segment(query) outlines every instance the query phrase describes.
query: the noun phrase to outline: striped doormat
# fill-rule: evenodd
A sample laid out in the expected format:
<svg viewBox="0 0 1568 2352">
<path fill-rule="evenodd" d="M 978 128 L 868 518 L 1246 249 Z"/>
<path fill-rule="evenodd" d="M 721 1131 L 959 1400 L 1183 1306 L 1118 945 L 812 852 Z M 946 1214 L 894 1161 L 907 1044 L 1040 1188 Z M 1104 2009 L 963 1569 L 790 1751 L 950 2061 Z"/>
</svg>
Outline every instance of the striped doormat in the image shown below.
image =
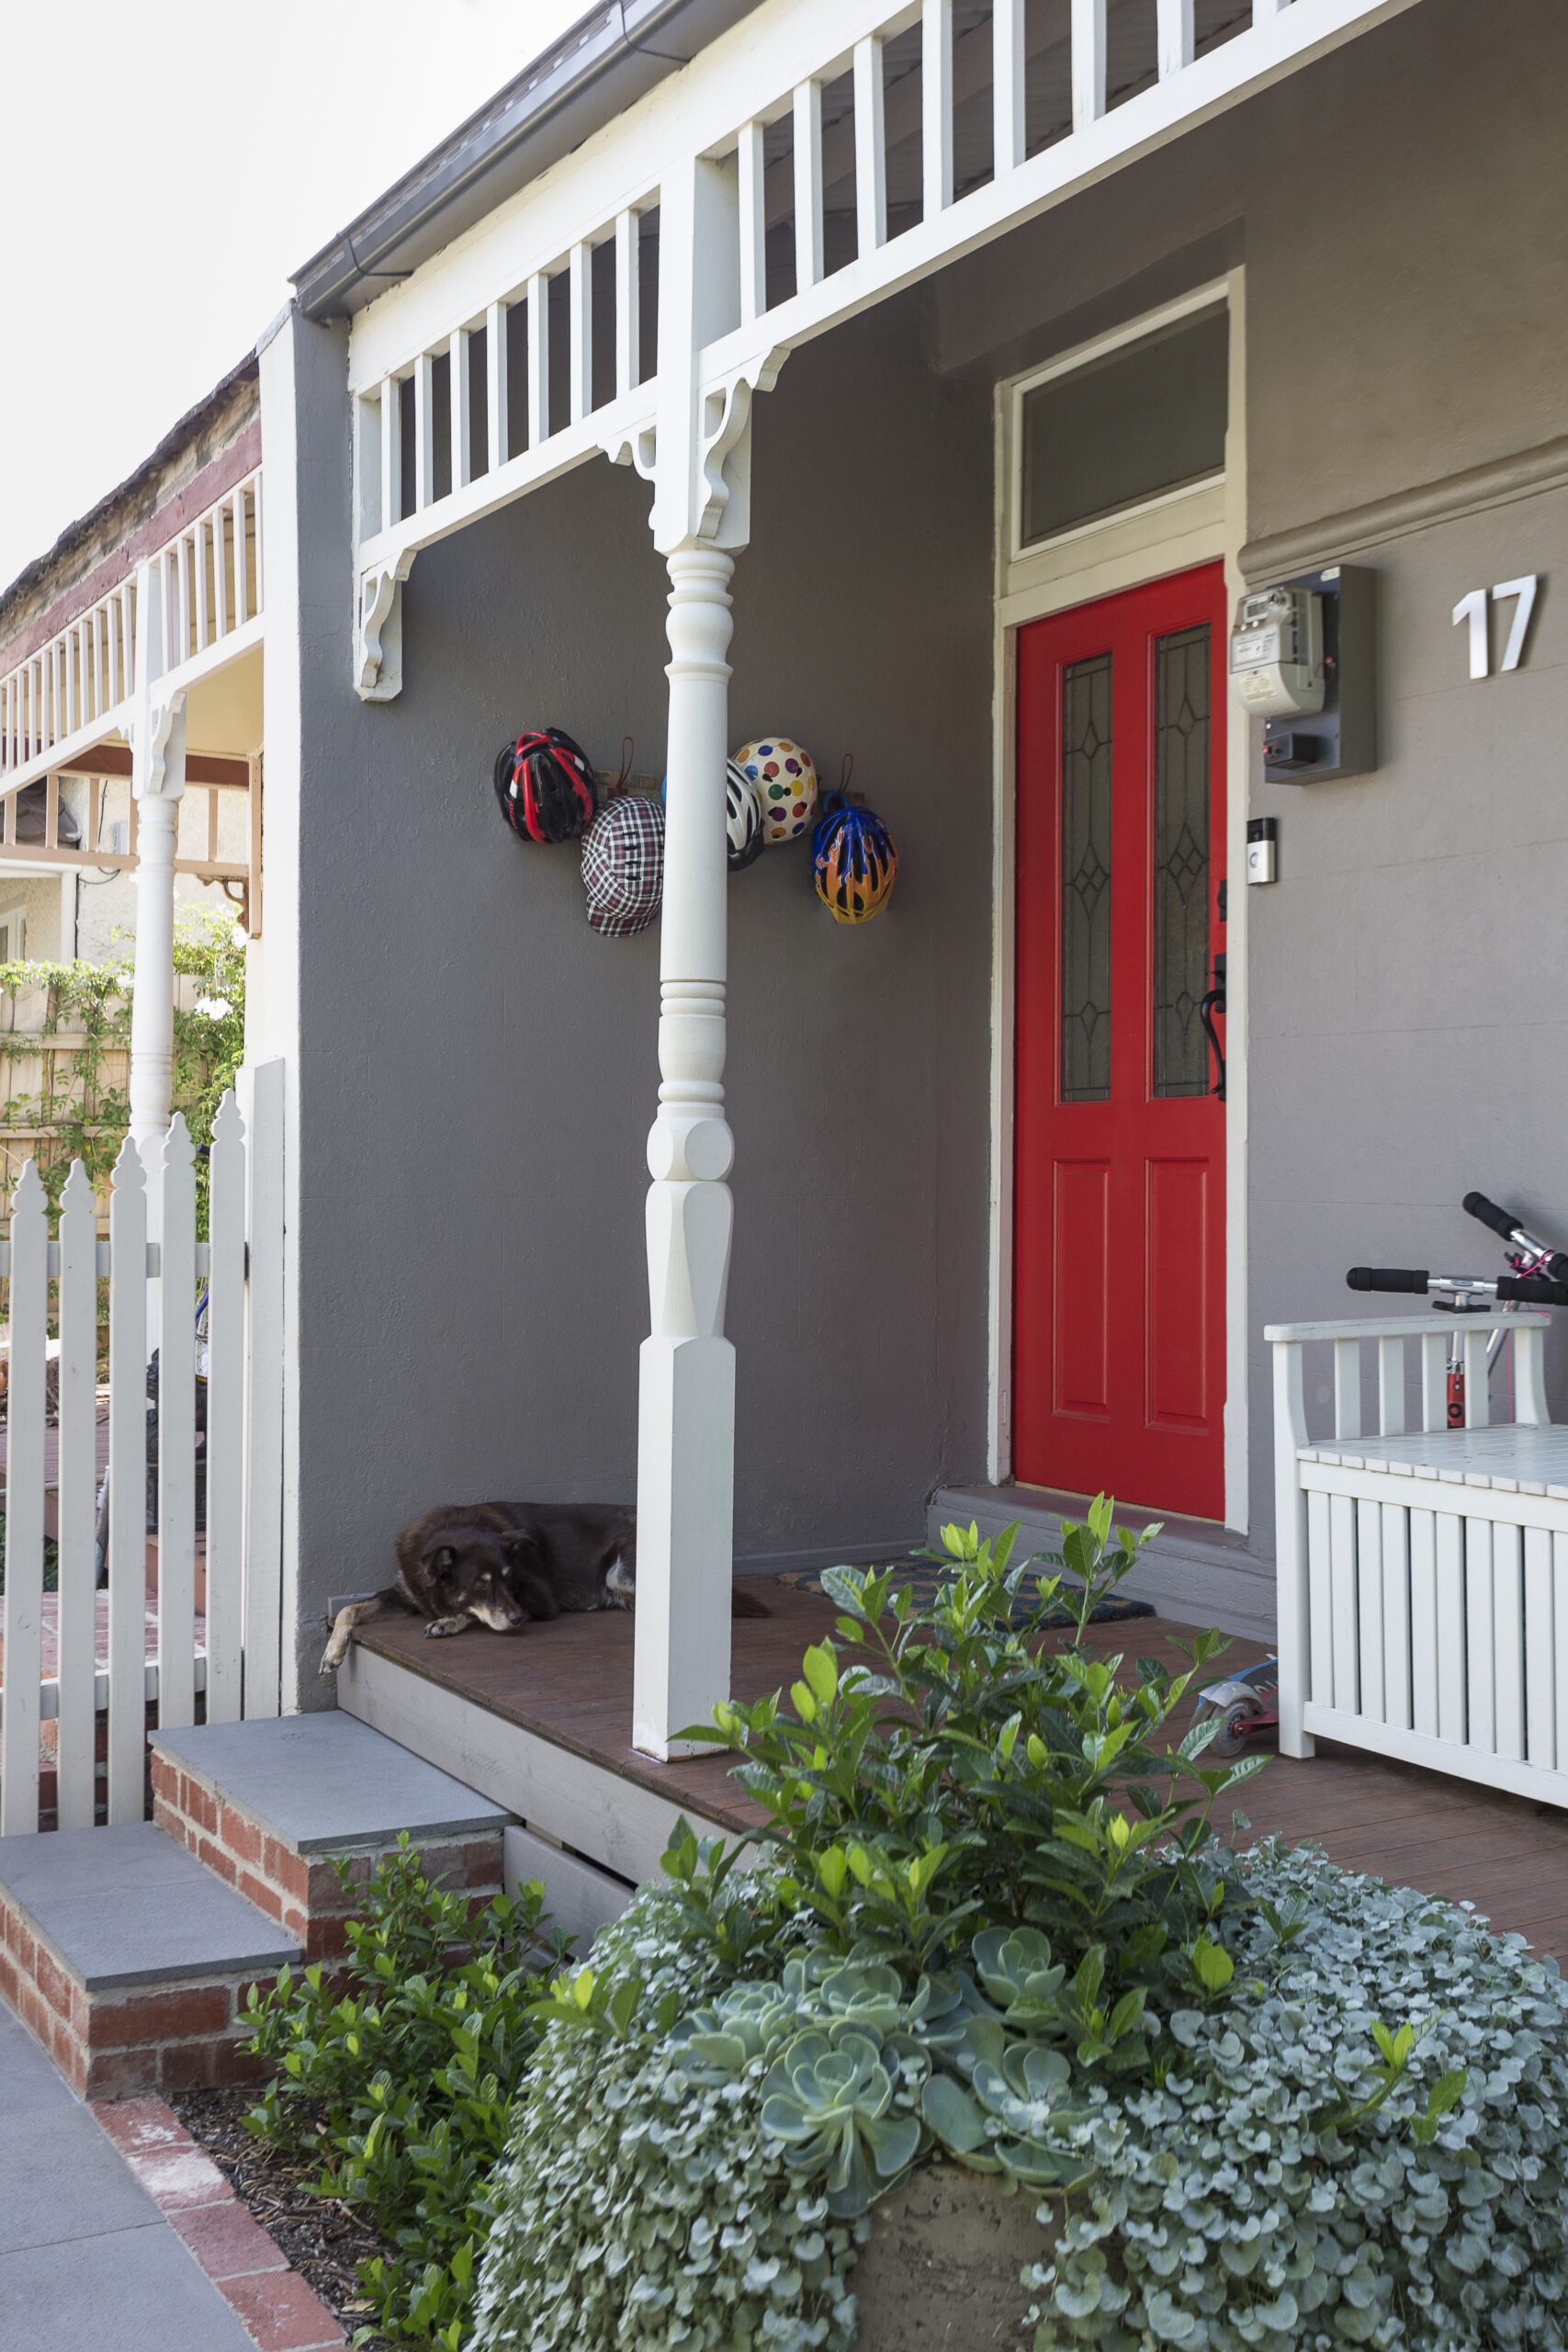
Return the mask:
<svg viewBox="0 0 1568 2352">
<path fill-rule="evenodd" d="M 951 1580 L 953 1569 L 945 1563 L 903 1559 L 885 1566 L 895 1580 L 894 1590 L 908 1587 L 916 1609 L 930 1609 L 942 1584 Z M 1090 1623 L 1116 1623 L 1156 1615 L 1154 1605 L 1138 1600 L 1111 1598 L 1101 1600 L 1091 1612 Z M 1039 1603 L 1034 1577 L 1027 1577 L 1013 1600 L 1014 1621 L 1026 1622 Z M 821 1571 L 797 1570 L 779 1573 L 776 1581 L 796 1589 L 822 1594 Z M 1043 1622 L 1049 1627 L 1068 1627 L 1076 1623 L 1076 1616 L 1064 1605 L 1058 1604 Z"/>
</svg>

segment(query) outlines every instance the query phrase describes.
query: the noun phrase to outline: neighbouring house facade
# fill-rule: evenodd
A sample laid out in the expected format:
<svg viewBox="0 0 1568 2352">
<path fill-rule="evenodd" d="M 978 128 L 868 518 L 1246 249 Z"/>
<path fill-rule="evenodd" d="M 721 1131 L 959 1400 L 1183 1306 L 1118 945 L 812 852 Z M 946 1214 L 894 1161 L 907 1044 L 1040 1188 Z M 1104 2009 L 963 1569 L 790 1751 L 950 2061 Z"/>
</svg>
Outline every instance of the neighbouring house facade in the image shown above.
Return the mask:
<svg viewBox="0 0 1568 2352">
<path fill-rule="evenodd" d="M 310 1705 L 328 1599 L 381 1584 L 396 1530 L 434 1502 L 485 1494 L 639 1500 L 637 1744 L 656 1755 L 725 1688 L 731 1568 L 891 1555 L 955 1511 L 1034 1531 L 1100 1487 L 1168 1523 L 1150 1569 L 1166 1605 L 1249 1629 L 1272 1622 L 1273 1478 L 1265 1323 L 1340 1310 L 1348 1263 L 1488 1264 L 1459 1203 L 1475 1186 L 1567 1236 L 1557 1091 L 1567 831 L 1556 769 L 1567 688 L 1553 571 L 1568 523 L 1568 159 L 1559 120 L 1568 22 L 1544 0 L 1479 12 L 1454 0 L 648 0 L 584 22 L 310 263 L 259 349 L 265 670 L 243 745 L 187 693 L 185 755 L 266 754 L 265 921 L 247 983 L 252 1060 L 282 1062 L 285 1104 L 284 1704 Z M 626 941 L 588 928 L 576 847 L 519 844 L 499 821 L 491 767 L 510 734 L 547 724 L 669 786 L 663 922 Z M 890 907 L 861 928 L 828 919 L 798 842 L 725 876 L 724 754 L 775 729 L 807 746 L 828 786 L 846 758 L 900 853 Z M 1287 582 L 1322 598 L 1338 721 L 1251 718 L 1229 680 L 1237 599 Z M 207 605 L 191 662 L 216 695 L 222 637 Z M 1248 829 L 1272 826 L 1276 879 L 1247 882 Z M 234 492 L 198 472 L 190 512 Z"/>
</svg>

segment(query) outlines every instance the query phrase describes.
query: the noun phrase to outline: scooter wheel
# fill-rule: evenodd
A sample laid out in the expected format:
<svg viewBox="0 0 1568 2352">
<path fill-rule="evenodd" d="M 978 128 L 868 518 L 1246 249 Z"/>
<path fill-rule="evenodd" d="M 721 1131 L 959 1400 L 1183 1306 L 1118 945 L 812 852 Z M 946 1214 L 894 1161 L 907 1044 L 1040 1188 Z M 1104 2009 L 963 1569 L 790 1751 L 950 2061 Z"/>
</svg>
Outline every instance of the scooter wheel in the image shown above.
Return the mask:
<svg viewBox="0 0 1568 2352">
<path fill-rule="evenodd" d="M 1226 1713 L 1222 1719 L 1220 1727 L 1210 1746 L 1209 1753 L 1220 1758 L 1233 1759 L 1244 1754 L 1247 1745 L 1247 1730 L 1254 1719 L 1253 1711 L 1237 1705 Z"/>
</svg>

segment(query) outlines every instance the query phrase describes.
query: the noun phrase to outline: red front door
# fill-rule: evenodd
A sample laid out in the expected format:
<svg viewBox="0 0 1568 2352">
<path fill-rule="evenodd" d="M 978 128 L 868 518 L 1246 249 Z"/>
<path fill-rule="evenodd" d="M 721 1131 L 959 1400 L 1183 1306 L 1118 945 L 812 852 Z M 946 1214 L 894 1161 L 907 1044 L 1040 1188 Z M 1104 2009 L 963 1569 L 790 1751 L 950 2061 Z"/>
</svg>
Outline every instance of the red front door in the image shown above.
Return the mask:
<svg viewBox="0 0 1568 2352">
<path fill-rule="evenodd" d="M 1223 568 L 1215 564 L 1053 616 L 1021 631 L 1018 650 L 1018 893 L 1013 1471 L 1021 1481 L 1203 1518 L 1224 1517 L 1224 1108 L 1200 1007 L 1225 944 L 1219 906 L 1224 865 L 1224 657 L 1226 609 Z"/>
</svg>

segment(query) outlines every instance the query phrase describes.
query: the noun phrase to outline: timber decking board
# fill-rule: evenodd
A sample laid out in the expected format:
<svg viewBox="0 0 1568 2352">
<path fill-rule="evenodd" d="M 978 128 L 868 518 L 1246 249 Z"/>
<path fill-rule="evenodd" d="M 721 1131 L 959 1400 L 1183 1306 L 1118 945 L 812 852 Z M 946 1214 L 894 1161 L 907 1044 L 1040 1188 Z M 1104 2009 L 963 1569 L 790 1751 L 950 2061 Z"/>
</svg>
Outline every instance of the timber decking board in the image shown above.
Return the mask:
<svg viewBox="0 0 1568 2352">
<path fill-rule="evenodd" d="M 1568 1812 L 1325 1743 L 1310 1762 L 1278 1758 L 1216 1812 L 1216 1826 L 1225 1835 L 1237 1810 L 1252 1823 L 1245 1840 L 1277 1834 L 1291 1843 L 1312 1841 L 1344 1867 L 1474 1905 L 1499 1928 L 1521 1931 L 1536 1947 L 1568 1960 Z M 553 1742 L 739 1833 L 761 1823 L 761 1810 L 728 1781 L 727 1754 L 662 1766 L 635 1754 L 628 1746 L 634 1625 L 627 1613 L 563 1617 L 508 1637 L 476 1631 L 456 1639 L 429 1641 L 415 1620 L 391 1617 L 370 1623 L 356 1636 L 365 1645 Z M 818 1595 L 754 1578 L 747 1587 L 766 1600 L 772 1617 L 733 1621 L 733 1686 L 736 1697 L 753 1701 L 798 1679 L 802 1650 L 832 1631 L 838 1611 Z M 1166 1619 L 1090 1628 L 1089 1644 L 1100 1654 L 1157 1657 L 1175 1672 L 1187 1668 L 1175 1644 L 1194 1630 Z M 1203 1671 L 1203 1680 L 1239 1669 L 1267 1654 L 1259 1645 L 1237 1638 Z"/>
</svg>

